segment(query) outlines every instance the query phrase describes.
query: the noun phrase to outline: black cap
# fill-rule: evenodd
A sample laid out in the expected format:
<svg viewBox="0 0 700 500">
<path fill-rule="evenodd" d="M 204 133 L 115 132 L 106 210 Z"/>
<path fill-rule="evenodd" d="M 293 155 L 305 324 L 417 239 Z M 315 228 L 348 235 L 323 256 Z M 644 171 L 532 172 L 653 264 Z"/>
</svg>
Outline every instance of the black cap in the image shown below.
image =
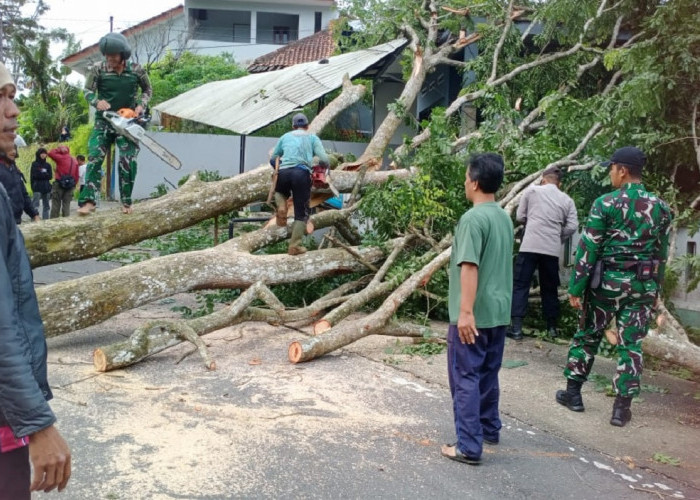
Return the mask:
<svg viewBox="0 0 700 500">
<path fill-rule="evenodd" d="M 646 162 L 646 157 L 640 149 L 632 146 L 625 146 L 615 151 L 609 161 L 602 162 L 602 165 L 608 167 L 614 163 L 626 166 L 642 168 Z"/>
<path fill-rule="evenodd" d="M 551 175 L 555 175 L 559 178 L 561 178 L 562 174 L 562 172 L 560 168 L 555 166 L 545 169 L 542 175 L 545 176 Z"/>
<path fill-rule="evenodd" d="M 298 113 L 293 116 L 292 123 L 294 128 L 307 126 L 309 122 L 308 121 L 307 117 L 302 113 Z"/>
</svg>

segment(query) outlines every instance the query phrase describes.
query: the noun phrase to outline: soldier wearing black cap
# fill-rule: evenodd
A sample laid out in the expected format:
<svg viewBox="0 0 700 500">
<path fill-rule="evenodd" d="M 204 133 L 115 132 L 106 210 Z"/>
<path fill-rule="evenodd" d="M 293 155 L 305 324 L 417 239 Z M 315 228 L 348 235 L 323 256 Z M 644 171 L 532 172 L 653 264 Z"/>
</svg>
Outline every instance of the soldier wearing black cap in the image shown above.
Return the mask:
<svg viewBox="0 0 700 500">
<path fill-rule="evenodd" d="M 618 357 L 617 372 L 612 382 L 616 397 L 610 422 L 614 426 L 624 426 L 631 418 L 630 404 L 633 397 L 639 394 L 643 360 L 641 343 L 647 333 L 662 279 L 667 255 L 672 216 L 669 206 L 655 195 L 646 191 L 641 182 L 642 172 L 646 159 L 642 151 L 635 147 L 629 146 L 616 150 L 609 162 L 611 183 L 618 190 L 595 199 L 577 250 L 575 268 L 569 285 L 569 297 L 572 307 L 582 310 L 579 328 L 570 345 L 567 364 L 564 374 L 567 379 L 567 389 L 556 392 L 556 401 L 574 411 L 584 411 L 580 389 L 591 370 L 605 327 L 615 319 L 616 348 Z"/>
<path fill-rule="evenodd" d="M 311 173 L 314 155 L 319 158 L 319 164 L 327 167 L 330 162 L 319 138 L 308 131 L 309 122 L 305 114 L 299 113 L 294 115 L 292 120 L 293 130 L 283 135 L 279 140 L 271 156 L 270 164 L 274 166 L 279 160 L 279 173 L 276 184 L 274 197 L 276 208 L 276 223 L 280 226 L 287 226 L 287 199 L 292 195 L 294 206 L 294 220 L 288 252 L 291 256 L 305 253 L 307 249 L 300 244 L 306 229 L 306 224 L 309 214 L 309 205 L 311 190 Z"/>
<path fill-rule="evenodd" d="M 558 336 L 557 327 L 559 311 L 558 287 L 560 283 L 559 276 L 559 256 L 561 252 L 562 242 L 576 231 L 578 227 L 577 211 L 573 200 L 559 189 L 562 173 L 558 167 L 550 167 L 543 172 L 541 185 L 529 187 L 524 193 L 519 205 L 516 216 L 518 222 L 526 224 L 524 234 L 515 263 L 511 317 L 512 325 L 506 335 L 514 340 L 522 340 L 522 322 L 527 310 L 530 287 L 534 271 L 538 270 L 543 313 L 547 322 L 548 334 L 552 337 Z"/>
</svg>

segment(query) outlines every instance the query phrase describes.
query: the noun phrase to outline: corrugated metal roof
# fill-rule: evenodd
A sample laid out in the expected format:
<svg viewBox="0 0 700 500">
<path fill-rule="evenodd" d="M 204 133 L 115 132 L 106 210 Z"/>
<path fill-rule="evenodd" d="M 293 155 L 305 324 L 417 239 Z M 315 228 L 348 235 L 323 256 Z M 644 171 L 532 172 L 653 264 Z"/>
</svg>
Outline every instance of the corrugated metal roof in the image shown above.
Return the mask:
<svg viewBox="0 0 700 500">
<path fill-rule="evenodd" d="M 406 41 L 399 39 L 375 47 L 328 58 L 326 64 L 314 62 L 300 64 L 277 71 L 250 75 L 236 79 L 208 83 L 155 106 L 156 111 L 230 130 L 243 135 L 251 133 L 340 87 L 345 73 L 352 78 L 403 47 Z"/>
</svg>

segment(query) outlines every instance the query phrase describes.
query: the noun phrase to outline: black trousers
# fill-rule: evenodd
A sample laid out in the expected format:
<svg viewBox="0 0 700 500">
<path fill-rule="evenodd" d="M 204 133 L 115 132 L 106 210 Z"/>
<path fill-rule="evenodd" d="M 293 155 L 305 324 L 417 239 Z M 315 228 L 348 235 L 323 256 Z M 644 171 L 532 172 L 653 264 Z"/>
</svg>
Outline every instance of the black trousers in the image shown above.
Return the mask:
<svg viewBox="0 0 700 500">
<path fill-rule="evenodd" d="M 560 283 L 558 257 L 530 252 L 519 252 L 515 260 L 513 294 L 511 316 L 521 318 L 526 315 L 530 286 L 535 269 L 539 271 L 540 295 L 542 299 L 542 307 L 544 316 L 547 320 L 549 326 L 555 326 L 559 313 L 558 287 Z"/>
<path fill-rule="evenodd" d="M 0 453 L 0 500 L 30 500 L 30 469 L 28 445 L 8 452 Z"/>
<path fill-rule="evenodd" d="M 311 190 L 311 174 L 306 168 L 298 167 L 292 167 L 279 170 L 275 191 L 281 194 L 287 198 L 291 195 L 293 197 L 294 211 L 294 220 L 306 222 L 310 214 L 310 210 L 309 206 Z"/>
</svg>

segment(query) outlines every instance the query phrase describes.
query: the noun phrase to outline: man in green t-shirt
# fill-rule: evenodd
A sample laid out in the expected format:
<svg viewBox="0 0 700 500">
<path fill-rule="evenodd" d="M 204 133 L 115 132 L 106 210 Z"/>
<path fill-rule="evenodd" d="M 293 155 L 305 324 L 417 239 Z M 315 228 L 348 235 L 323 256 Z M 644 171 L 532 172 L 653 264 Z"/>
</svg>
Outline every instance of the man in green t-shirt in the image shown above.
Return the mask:
<svg viewBox="0 0 700 500">
<path fill-rule="evenodd" d="M 470 160 L 464 187 L 467 198 L 474 206 L 462 216 L 457 226 L 450 260 L 448 301 L 450 325 L 448 332 L 448 373 L 453 405 L 457 443 L 442 446 L 442 455 L 453 460 L 475 465 L 480 464 L 483 444 L 498 444 L 501 425 L 498 409 L 499 399 L 498 375 L 503 355 L 506 327 L 511 321 L 513 226 L 510 218 L 495 200 L 495 193 L 502 183 L 504 172 L 503 159 L 493 152 L 473 156 Z"/>
</svg>

